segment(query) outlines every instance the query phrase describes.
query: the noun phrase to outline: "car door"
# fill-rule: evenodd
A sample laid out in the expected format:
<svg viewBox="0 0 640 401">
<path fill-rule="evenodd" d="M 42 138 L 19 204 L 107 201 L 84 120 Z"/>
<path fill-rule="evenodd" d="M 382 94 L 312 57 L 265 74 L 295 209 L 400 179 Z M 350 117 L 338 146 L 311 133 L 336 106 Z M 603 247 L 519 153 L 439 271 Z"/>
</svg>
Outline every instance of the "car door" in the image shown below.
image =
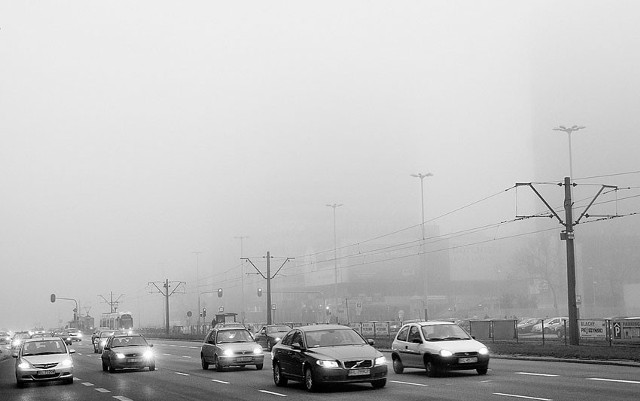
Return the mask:
<svg viewBox="0 0 640 401">
<path fill-rule="evenodd" d="M 396 336 L 395 346 L 394 350 L 399 354 L 401 360 L 406 367 L 410 360 L 409 354 L 407 338 L 409 332 L 410 326 L 406 325 L 407 326 L 402 327 Z"/>
<path fill-rule="evenodd" d="M 405 350 L 405 358 L 403 361 L 405 366 L 420 367 L 424 367 L 423 359 L 421 353 L 421 347 L 423 343 L 420 327 L 417 325 L 411 325 L 408 334 Z"/>
<path fill-rule="evenodd" d="M 202 346 L 202 355 L 206 363 L 213 363 L 215 351 L 215 339 L 217 330 L 211 330 L 206 336 Z"/>
</svg>

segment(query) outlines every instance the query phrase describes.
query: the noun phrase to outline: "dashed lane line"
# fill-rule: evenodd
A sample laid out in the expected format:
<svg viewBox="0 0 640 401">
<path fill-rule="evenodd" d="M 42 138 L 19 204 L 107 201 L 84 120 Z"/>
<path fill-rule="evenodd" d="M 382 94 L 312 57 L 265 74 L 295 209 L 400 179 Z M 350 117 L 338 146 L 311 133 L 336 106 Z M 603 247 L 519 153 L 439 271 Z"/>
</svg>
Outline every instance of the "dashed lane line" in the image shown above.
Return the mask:
<svg viewBox="0 0 640 401">
<path fill-rule="evenodd" d="M 546 398 L 533 397 L 529 396 L 519 395 L 514 394 L 498 393 L 492 393 L 495 395 L 510 397 L 517 398 L 533 400 L 546 401 L 552 401 L 552 399 Z"/>
<path fill-rule="evenodd" d="M 614 382 L 618 383 L 635 384 L 640 384 L 640 381 L 625 380 L 615 379 L 595 378 L 587 378 L 587 380 L 599 381 Z"/>
<path fill-rule="evenodd" d="M 180 372 L 175 372 L 176 374 L 184 376 L 190 376 L 189 374 Z"/>
<path fill-rule="evenodd" d="M 403 384 L 407 385 L 423 387 L 427 387 L 429 386 L 425 384 L 408 382 L 400 381 L 390 380 L 390 382 L 399 384 Z"/>
<path fill-rule="evenodd" d="M 229 382 L 215 379 L 213 379 L 210 381 L 219 383 L 224 384 L 229 384 Z"/>
<path fill-rule="evenodd" d="M 264 390 L 257 390 L 260 392 L 267 394 L 283 397 L 284 397 L 288 396 L 286 394 L 278 393 L 270 391 Z"/>
<path fill-rule="evenodd" d="M 128 398 L 124 396 L 114 396 L 112 397 L 120 401 L 133 401 L 133 400 Z"/>
<path fill-rule="evenodd" d="M 102 393 L 107 393 L 112 391 L 102 388 L 95 388 L 95 390 Z"/>
<path fill-rule="evenodd" d="M 559 377 L 559 375 L 555 374 L 534 373 L 530 372 L 516 372 L 516 374 L 523 375 L 539 376 L 546 377 Z"/>
<path fill-rule="evenodd" d="M 94 386 L 94 384 L 89 382 L 82 382 L 81 384 L 88 387 L 90 386 Z"/>
<path fill-rule="evenodd" d="M 186 355 L 181 356 L 184 358 L 191 358 L 193 357 Z"/>
<path fill-rule="evenodd" d="M 172 354 L 168 354 L 167 355 L 166 353 L 161 355 L 165 356 L 172 356 Z"/>
</svg>

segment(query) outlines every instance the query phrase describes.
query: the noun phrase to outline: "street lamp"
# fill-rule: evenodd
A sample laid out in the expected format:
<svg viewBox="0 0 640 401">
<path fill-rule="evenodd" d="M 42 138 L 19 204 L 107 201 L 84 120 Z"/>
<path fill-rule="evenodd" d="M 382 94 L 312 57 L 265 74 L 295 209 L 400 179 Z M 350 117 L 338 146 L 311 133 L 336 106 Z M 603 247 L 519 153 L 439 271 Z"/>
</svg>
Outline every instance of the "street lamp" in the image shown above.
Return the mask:
<svg viewBox="0 0 640 401">
<path fill-rule="evenodd" d="M 343 204 L 339 204 L 333 203 L 335 204 L 326 204 L 327 207 L 333 208 L 333 220 L 334 242 L 334 294 L 336 306 L 337 308 L 338 296 L 338 278 L 337 255 L 337 246 L 336 223 L 336 208 L 344 205 Z"/>
<path fill-rule="evenodd" d="M 241 321 L 244 325 L 245 319 L 245 298 L 244 273 L 244 269 L 243 248 L 243 240 L 249 237 L 245 236 L 238 236 L 234 239 L 239 239 L 240 241 L 241 268 L 241 308 L 242 306 L 241 313 Z"/>
<path fill-rule="evenodd" d="M 423 291 L 425 295 L 425 299 L 429 300 L 428 299 L 428 271 L 425 258 L 424 246 L 425 238 L 425 226 L 424 203 L 424 186 L 423 184 L 424 178 L 433 176 L 433 173 L 428 172 L 424 174 L 423 173 L 411 174 L 411 176 L 420 179 L 421 197 L 421 231 L 422 237 L 421 246 L 422 250 L 421 254 L 423 267 L 424 281 L 423 279 L 424 287 Z M 425 305 L 424 307 L 425 321 L 428 317 L 427 314 L 428 306 L 429 305 Z"/>
<path fill-rule="evenodd" d="M 191 252 L 196 255 L 196 291 L 198 291 L 199 279 L 199 254 L 203 252 L 197 251 Z M 198 295 L 198 323 L 197 334 L 200 334 L 201 318 L 200 320 L 201 315 L 201 311 L 200 298 Z"/>
<path fill-rule="evenodd" d="M 567 133 L 568 135 L 569 158 L 569 169 L 570 171 L 569 176 L 571 180 L 573 178 L 572 167 L 572 155 L 571 134 L 574 132 L 583 129 L 587 127 L 574 125 L 571 127 L 560 126 L 552 129 L 556 131 L 561 131 Z"/>
</svg>

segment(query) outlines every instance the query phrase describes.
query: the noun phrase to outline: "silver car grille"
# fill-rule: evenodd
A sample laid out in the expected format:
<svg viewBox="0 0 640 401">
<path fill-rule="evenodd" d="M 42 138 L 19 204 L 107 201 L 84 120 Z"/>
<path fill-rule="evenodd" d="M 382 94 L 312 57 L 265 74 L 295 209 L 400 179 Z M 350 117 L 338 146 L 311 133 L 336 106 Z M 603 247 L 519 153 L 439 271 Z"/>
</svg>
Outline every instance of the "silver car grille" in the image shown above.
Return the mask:
<svg viewBox="0 0 640 401">
<path fill-rule="evenodd" d="M 36 364 L 32 365 L 36 368 L 41 369 L 49 369 L 54 367 L 58 365 L 58 363 L 47 363 L 45 364 Z"/>
<path fill-rule="evenodd" d="M 373 366 L 373 360 L 367 359 L 363 360 L 356 360 L 342 361 L 342 363 L 345 369 L 369 368 Z"/>
</svg>

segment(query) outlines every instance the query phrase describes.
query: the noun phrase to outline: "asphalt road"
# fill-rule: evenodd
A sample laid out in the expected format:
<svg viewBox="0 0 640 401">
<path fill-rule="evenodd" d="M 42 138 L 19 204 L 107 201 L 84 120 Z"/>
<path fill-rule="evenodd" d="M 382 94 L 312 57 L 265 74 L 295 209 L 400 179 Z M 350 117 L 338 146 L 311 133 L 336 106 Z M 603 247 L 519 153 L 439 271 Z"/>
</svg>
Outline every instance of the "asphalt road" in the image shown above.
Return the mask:
<svg viewBox="0 0 640 401">
<path fill-rule="evenodd" d="M 217 372 L 211 369 L 207 371 L 201 369 L 199 358 L 199 343 L 188 343 L 162 340 L 153 342 L 157 358 L 157 371 L 130 371 L 111 373 L 102 371 L 98 353 L 94 354 L 89 342 L 76 343 L 73 347 L 77 352 L 74 356 L 76 381 L 71 385 L 57 384 L 31 384 L 19 390 L 15 384 L 13 357 L 0 362 L 0 400 L 7 401 L 79 400 L 118 401 L 167 400 L 232 400 L 271 401 L 285 398 L 309 401 L 319 400 L 380 401 L 391 400 L 518 400 L 638 400 L 640 392 L 640 368 L 634 367 L 520 360 L 492 359 L 487 376 L 478 376 L 475 371 L 453 372 L 441 377 L 427 378 L 423 370 L 407 369 L 403 375 L 394 374 L 390 366 L 387 387 L 375 391 L 369 384 L 348 385 L 311 394 L 306 392 L 302 384 L 292 382 L 286 387 L 275 387 L 268 357 L 261 372 L 252 367 Z"/>
</svg>

